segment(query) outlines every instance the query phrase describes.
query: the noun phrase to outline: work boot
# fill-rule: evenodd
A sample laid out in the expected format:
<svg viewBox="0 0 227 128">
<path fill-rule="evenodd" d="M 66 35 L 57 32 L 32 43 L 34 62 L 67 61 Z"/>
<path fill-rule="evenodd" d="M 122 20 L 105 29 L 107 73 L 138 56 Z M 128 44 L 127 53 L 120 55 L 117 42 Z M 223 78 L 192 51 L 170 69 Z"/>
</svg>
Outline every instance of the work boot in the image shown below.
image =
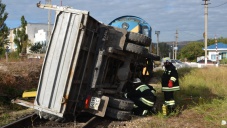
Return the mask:
<svg viewBox="0 0 227 128">
<path fill-rule="evenodd" d="M 148 114 L 148 110 L 143 109 L 139 108 L 133 108 L 133 110 L 132 110 L 134 115 L 143 116 L 147 115 Z"/>
<path fill-rule="evenodd" d="M 149 113 L 157 115 L 155 114 L 158 114 L 158 111 L 156 107 L 152 107 L 152 108 L 149 112 Z"/>
<path fill-rule="evenodd" d="M 169 105 L 168 107 L 169 113 L 175 113 L 176 112 L 175 107 L 175 105 Z"/>
</svg>

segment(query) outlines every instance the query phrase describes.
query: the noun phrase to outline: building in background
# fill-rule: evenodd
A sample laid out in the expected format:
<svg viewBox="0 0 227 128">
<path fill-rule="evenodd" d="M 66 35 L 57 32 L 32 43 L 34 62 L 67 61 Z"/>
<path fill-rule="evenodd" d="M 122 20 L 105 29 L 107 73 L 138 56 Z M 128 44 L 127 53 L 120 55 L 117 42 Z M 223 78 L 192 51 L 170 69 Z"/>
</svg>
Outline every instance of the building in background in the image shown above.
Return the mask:
<svg viewBox="0 0 227 128">
<path fill-rule="evenodd" d="M 10 29 L 10 32 L 8 36 L 9 42 L 8 46 L 9 48 L 9 52 L 11 52 L 16 51 L 17 47 L 13 40 L 14 40 L 15 36 L 13 33 L 14 29 Z"/>
<path fill-rule="evenodd" d="M 207 47 L 208 55 L 208 59 L 214 62 L 218 61 L 217 60 L 217 56 L 218 56 L 218 60 L 226 59 L 227 57 L 227 44 L 221 43 L 223 42 L 218 42 L 216 46 L 216 44 L 211 45 Z"/>
<path fill-rule="evenodd" d="M 224 59 L 227 59 L 227 44 L 221 43 L 223 42 L 219 42 L 216 44 L 217 43 L 208 46 L 207 49 L 208 54 L 207 59 L 213 61 L 213 62 L 217 62 L 217 58 L 219 62 L 220 60 Z M 205 60 L 205 56 L 199 56 L 201 57 L 197 57 L 197 61 L 201 60 Z M 203 50 L 205 50 L 204 47 Z"/>
<path fill-rule="evenodd" d="M 26 32 L 27 35 L 28 33 L 28 39 L 29 39 L 31 44 L 34 45 L 34 44 L 39 42 L 40 43 L 44 45 L 45 47 L 47 44 L 47 38 L 48 40 L 47 34 L 48 28 L 48 24 L 40 23 L 27 23 Z M 20 27 L 16 28 L 10 29 L 10 33 L 8 37 L 9 39 L 10 45 L 9 43 L 9 48 L 10 52 L 15 51 L 16 51 L 17 47 L 13 40 L 14 40 L 15 36 L 13 33 L 14 30 L 19 28 Z M 29 48 L 27 48 L 27 53 L 29 53 Z M 51 25 L 51 30 L 53 27 L 53 25 Z"/>
</svg>

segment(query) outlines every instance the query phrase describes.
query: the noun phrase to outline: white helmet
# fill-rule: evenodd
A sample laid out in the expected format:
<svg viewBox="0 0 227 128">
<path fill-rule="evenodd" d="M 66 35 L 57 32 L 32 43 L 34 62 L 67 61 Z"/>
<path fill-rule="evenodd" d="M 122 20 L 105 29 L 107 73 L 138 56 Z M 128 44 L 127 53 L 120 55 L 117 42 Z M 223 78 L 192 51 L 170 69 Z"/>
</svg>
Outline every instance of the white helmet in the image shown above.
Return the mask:
<svg viewBox="0 0 227 128">
<path fill-rule="evenodd" d="M 133 81 L 133 83 L 141 83 L 141 80 L 139 78 L 135 78 Z"/>
<path fill-rule="evenodd" d="M 163 57 L 163 62 L 171 62 L 171 59 L 169 57 L 165 57 L 164 59 Z"/>
</svg>

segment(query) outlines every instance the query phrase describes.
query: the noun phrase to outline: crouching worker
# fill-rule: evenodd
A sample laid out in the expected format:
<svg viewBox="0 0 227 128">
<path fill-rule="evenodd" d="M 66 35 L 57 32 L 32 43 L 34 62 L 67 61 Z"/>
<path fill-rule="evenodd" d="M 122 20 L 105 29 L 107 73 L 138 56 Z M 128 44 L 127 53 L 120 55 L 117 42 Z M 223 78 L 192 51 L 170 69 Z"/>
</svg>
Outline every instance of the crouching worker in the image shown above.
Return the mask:
<svg viewBox="0 0 227 128">
<path fill-rule="evenodd" d="M 154 106 L 156 101 L 155 91 L 156 93 L 156 91 L 152 86 L 142 83 L 140 79 L 139 78 L 135 78 L 133 81 L 132 86 L 131 85 L 129 90 L 128 88 L 128 91 L 124 96 L 129 99 L 133 101 L 134 103 L 133 114 L 138 115 L 142 115 L 140 116 L 147 115 L 149 113 L 156 113 L 156 110 Z"/>
<path fill-rule="evenodd" d="M 178 77 L 178 73 L 175 66 L 171 63 L 171 60 L 167 58 L 167 59 L 164 60 L 165 71 L 163 72 L 162 79 L 162 92 L 164 92 L 164 97 L 165 103 L 163 105 L 164 108 L 167 108 L 167 112 L 163 112 L 163 113 L 168 114 L 169 111 L 170 113 L 175 111 L 175 104 L 174 95 L 174 91 L 178 91 L 180 90 Z"/>
</svg>

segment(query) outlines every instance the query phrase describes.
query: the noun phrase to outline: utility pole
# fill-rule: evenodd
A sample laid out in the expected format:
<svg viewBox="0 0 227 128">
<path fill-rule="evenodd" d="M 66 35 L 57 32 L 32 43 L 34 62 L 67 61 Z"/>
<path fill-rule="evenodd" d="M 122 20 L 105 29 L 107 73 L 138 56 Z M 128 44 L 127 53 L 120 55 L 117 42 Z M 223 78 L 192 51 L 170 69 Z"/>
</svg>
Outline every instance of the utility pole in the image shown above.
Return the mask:
<svg viewBox="0 0 227 128">
<path fill-rule="evenodd" d="M 155 31 L 155 34 L 157 34 L 157 55 L 159 55 L 159 46 L 158 45 L 159 41 L 159 37 L 160 31 Z"/>
<path fill-rule="evenodd" d="M 207 38 L 208 34 L 207 33 L 208 29 L 207 31 L 208 27 L 207 23 L 208 21 L 208 4 L 211 4 L 207 2 L 211 0 L 201 0 L 206 2 L 205 3 L 204 5 L 203 3 L 204 7 L 204 23 L 205 21 L 204 26 L 204 30 L 205 28 L 204 33 L 204 37 L 205 51 L 205 59 L 204 57 L 205 61 L 205 65 L 207 65 Z"/>
<path fill-rule="evenodd" d="M 174 47 L 175 43 L 173 41 L 172 50 L 172 59 L 174 59 L 174 53 L 175 55 L 174 51 Z"/>
<path fill-rule="evenodd" d="M 49 44 L 51 33 L 51 11 L 49 8 L 48 13 L 48 24 L 47 37 L 47 47 Z M 51 0 L 46 0 L 46 4 L 51 6 L 52 5 Z"/>
<path fill-rule="evenodd" d="M 217 65 L 219 62 L 219 54 L 217 50 L 218 49 L 217 44 L 217 39 L 215 34 L 215 38 L 216 50 L 216 61 Z"/>
<path fill-rule="evenodd" d="M 177 55 L 178 45 L 178 30 L 176 30 L 176 37 L 175 50 L 175 59 L 177 59 Z"/>
</svg>

